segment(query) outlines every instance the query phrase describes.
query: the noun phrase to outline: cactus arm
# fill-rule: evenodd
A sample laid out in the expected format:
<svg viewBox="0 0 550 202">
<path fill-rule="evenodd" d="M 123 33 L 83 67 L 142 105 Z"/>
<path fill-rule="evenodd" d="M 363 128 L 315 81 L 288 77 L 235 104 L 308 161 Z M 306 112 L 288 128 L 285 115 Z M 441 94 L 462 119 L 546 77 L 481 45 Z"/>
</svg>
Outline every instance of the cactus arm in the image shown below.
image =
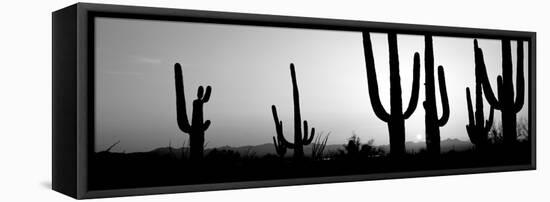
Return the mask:
<svg viewBox="0 0 550 202">
<path fill-rule="evenodd" d="M 523 62 L 524 58 L 523 53 L 523 41 L 517 41 L 517 58 L 516 87 L 516 99 L 513 106 L 514 110 L 514 112 L 518 113 L 522 108 L 524 103 L 524 83 Z"/>
<path fill-rule="evenodd" d="M 177 122 L 179 127 L 183 132 L 188 133 L 191 131 L 191 126 L 190 126 L 187 114 L 186 107 L 185 93 L 184 90 L 183 75 L 181 66 L 178 62 L 174 65 L 175 77 L 176 99 L 176 100 Z"/>
<path fill-rule="evenodd" d="M 502 75 L 504 82 L 506 88 L 512 90 L 513 90 L 512 83 L 512 73 L 513 71 L 512 64 L 511 47 L 510 40 L 506 39 L 502 40 L 501 40 L 502 60 Z M 513 92 L 511 92 L 512 94 L 513 96 Z M 505 99 L 507 98 L 502 98 Z M 502 101 L 504 100 L 499 100 Z"/>
<path fill-rule="evenodd" d="M 286 152 L 286 147 L 282 144 L 279 142 L 279 144 L 275 136 L 273 136 L 273 143 L 275 147 L 276 151 L 277 154 L 281 156 L 285 156 L 284 155 Z"/>
<path fill-rule="evenodd" d="M 281 145 L 278 144 L 275 136 L 273 136 L 272 139 L 273 139 L 273 143 L 276 149 L 276 152 L 279 153 L 279 146 Z"/>
<path fill-rule="evenodd" d="M 468 87 L 466 88 L 467 104 L 468 114 L 469 120 L 469 124 L 467 125 L 471 126 L 475 124 L 475 121 L 473 109 L 471 98 L 470 91 Z"/>
<path fill-rule="evenodd" d="M 273 139 L 273 143 L 277 153 L 278 155 L 280 153 L 279 146 L 281 146 L 277 144 L 277 141 L 275 136 L 273 136 L 272 139 Z"/>
<path fill-rule="evenodd" d="M 203 86 L 199 86 L 197 92 L 197 99 L 200 99 L 198 100 L 202 99 L 202 98 L 204 95 L 204 90 Z"/>
<path fill-rule="evenodd" d="M 280 121 L 277 114 L 276 107 L 275 105 L 272 105 L 272 112 L 276 129 L 277 136 L 283 135 L 282 126 L 282 121 Z"/>
<path fill-rule="evenodd" d="M 478 144 L 477 137 L 475 132 L 475 128 L 473 128 L 473 125 L 466 125 L 466 128 L 468 136 L 470 139 L 471 140 L 472 144 L 476 145 Z"/>
<path fill-rule="evenodd" d="M 307 120 L 304 120 L 303 123 L 303 138 L 302 140 L 303 142 L 308 140 L 308 124 Z"/>
<path fill-rule="evenodd" d="M 410 99 L 408 107 L 404 114 L 404 118 L 407 119 L 412 115 L 415 110 L 417 106 L 419 95 L 419 91 L 420 71 L 420 57 L 418 52 L 417 51 L 414 55 L 413 72 L 413 79 L 412 90 Z"/>
<path fill-rule="evenodd" d="M 272 112 L 276 128 L 277 137 L 282 144 L 289 148 L 294 148 L 294 144 L 293 144 L 289 142 L 284 138 L 283 129 L 283 122 L 279 120 L 276 109 L 276 105 L 272 105 Z"/>
<path fill-rule="evenodd" d="M 209 101 L 211 93 L 211 86 L 207 86 L 206 91 L 203 98 L 202 97 L 202 102 L 205 103 L 207 103 Z"/>
<path fill-rule="evenodd" d="M 474 42 L 475 67 L 475 68 L 477 72 L 480 76 L 484 94 L 487 101 L 488 101 L 490 105 L 494 106 L 495 109 L 500 110 L 501 108 L 501 103 L 497 99 L 494 94 L 488 79 L 486 68 L 484 61 L 483 51 L 482 50 L 478 45 L 477 39 L 475 39 Z"/>
<path fill-rule="evenodd" d="M 303 145 L 308 145 L 313 141 L 315 132 L 315 128 L 312 128 L 311 131 L 311 133 L 308 139 L 304 138 L 303 143 Z"/>
<path fill-rule="evenodd" d="M 308 123 L 305 119 L 303 122 L 304 126 L 303 132 L 304 130 L 304 136 L 302 140 L 303 144 L 303 145 L 307 145 L 310 144 L 313 139 L 314 134 L 315 130 L 315 128 L 312 128 L 311 133 L 311 134 L 308 138 Z"/>
<path fill-rule="evenodd" d="M 380 101 L 375 66 L 374 59 L 370 37 L 370 32 L 362 32 L 363 38 L 364 53 L 367 73 L 367 78 L 369 93 L 370 98 L 372 107 L 375 114 L 378 118 L 387 123 L 390 119 L 390 116 L 384 108 Z"/>
<path fill-rule="evenodd" d="M 491 106 L 489 118 L 486 122 L 485 129 L 485 133 L 488 133 L 490 130 L 493 124 L 494 110 L 493 106 L 492 108 Z"/>
<path fill-rule="evenodd" d="M 443 126 L 448 122 L 449 118 L 450 111 L 449 109 L 449 105 L 447 93 L 446 86 L 444 71 L 443 66 L 439 66 L 438 69 L 439 89 L 442 103 L 443 113 L 441 118 L 437 121 L 439 126 Z"/>
<path fill-rule="evenodd" d="M 306 141 L 307 139 L 308 133 L 309 135 L 308 130 L 307 122 L 308 121 L 304 120 L 304 139 L 303 137 L 302 141 Z"/>
<path fill-rule="evenodd" d="M 203 125 L 203 126 L 202 130 L 205 131 L 208 129 L 211 123 L 211 121 L 210 120 L 206 120 Z"/>
<path fill-rule="evenodd" d="M 313 140 L 315 136 L 315 128 L 312 128 L 309 140 L 307 141 L 308 143 L 306 144 L 310 144 Z"/>
</svg>

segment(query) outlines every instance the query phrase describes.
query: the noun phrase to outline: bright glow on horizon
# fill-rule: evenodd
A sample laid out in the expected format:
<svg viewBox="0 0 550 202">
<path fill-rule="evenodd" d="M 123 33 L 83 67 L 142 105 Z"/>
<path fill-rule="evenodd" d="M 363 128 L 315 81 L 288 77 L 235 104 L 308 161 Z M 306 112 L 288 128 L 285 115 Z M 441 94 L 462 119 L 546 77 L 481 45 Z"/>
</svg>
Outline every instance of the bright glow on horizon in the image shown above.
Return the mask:
<svg viewBox="0 0 550 202">
<path fill-rule="evenodd" d="M 424 141 L 424 134 L 417 134 L 416 137 L 416 141 L 421 142 L 419 141 Z"/>
</svg>

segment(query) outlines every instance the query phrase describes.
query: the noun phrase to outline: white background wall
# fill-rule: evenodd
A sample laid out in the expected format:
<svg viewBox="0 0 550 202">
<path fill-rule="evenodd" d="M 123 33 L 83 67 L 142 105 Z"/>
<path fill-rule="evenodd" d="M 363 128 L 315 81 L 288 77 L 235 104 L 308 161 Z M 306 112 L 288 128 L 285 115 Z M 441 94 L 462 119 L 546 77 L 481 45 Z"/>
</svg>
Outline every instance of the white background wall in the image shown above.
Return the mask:
<svg viewBox="0 0 550 202">
<path fill-rule="evenodd" d="M 51 12 L 74 3 L 74 1 L 2 1 L 0 24 L 0 201 L 69 201 L 67 197 L 50 190 L 51 182 Z M 538 75 L 537 109 L 538 170 L 532 171 L 422 178 L 301 186 L 180 194 L 117 198 L 105 201 L 352 201 L 511 201 L 524 201 L 549 199 L 550 176 L 548 155 L 550 151 L 546 134 L 550 129 L 546 115 L 550 110 L 544 103 L 548 103 L 550 98 L 544 86 L 550 86 L 550 81 Z M 550 61 L 543 56 L 550 54 L 549 47 L 550 28 L 545 20 L 550 17 L 545 1 L 506 1 L 484 2 L 472 0 L 457 0 L 450 2 L 436 1 L 386 1 L 382 2 L 350 1 L 313 1 L 273 0 L 265 1 L 243 0 L 231 1 L 223 0 L 179 1 L 157 0 L 153 1 L 91 1 L 99 3 L 112 3 L 133 5 L 268 14 L 392 22 L 517 30 L 536 31 L 538 51 L 537 71 L 539 75 L 549 75 L 549 69 L 545 68 Z"/>
</svg>

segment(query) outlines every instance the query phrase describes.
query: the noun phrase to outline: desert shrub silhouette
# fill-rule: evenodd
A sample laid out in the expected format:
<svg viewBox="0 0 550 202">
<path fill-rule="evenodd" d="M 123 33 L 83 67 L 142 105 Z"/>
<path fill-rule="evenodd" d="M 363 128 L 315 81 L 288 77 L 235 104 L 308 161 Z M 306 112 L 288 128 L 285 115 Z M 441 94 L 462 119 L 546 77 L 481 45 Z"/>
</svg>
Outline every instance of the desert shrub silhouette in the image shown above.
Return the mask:
<svg viewBox="0 0 550 202">
<path fill-rule="evenodd" d="M 488 78 L 482 49 L 480 49 L 476 38 L 474 42 L 475 65 L 476 71 L 479 71 L 484 94 L 487 101 L 494 109 L 502 111 L 501 112 L 502 117 L 503 137 L 504 144 L 511 145 L 517 143 L 517 125 L 516 114 L 521 111 L 524 103 L 524 89 L 523 62 L 524 60 L 523 41 L 519 40 L 517 42 L 517 61 L 516 84 L 515 92 L 514 91 L 511 49 L 510 40 L 508 39 L 501 40 L 502 58 L 502 75 L 497 76 L 497 85 L 498 95 L 495 97 Z M 515 96 L 515 101 L 514 98 L 514 93 L 517 93 Z"/>
<path fill-rule="evenodd" d="M 400 79 L 397 42 L 397 38 L 396 33 L 388 33 L 389 54 L 390 62 L 390 114 L 388 114 L 381 103 L 378 90 L 378 86 L 374 60 L 371 41 L 369 32 L 363 32 L 363 43 L 366 67 L 368 86 L 371 104 L 376 116 L 381 120 L 387 123 L 389 132 L 390 146 L 390 154 L 394 156 L 402 156 L 405 152 L 405 119 L 408 119 L 416 109 L 419 95 L 420 63 L 419 53 L 414 53 L 413 72 L 413 79 L 411 96 L 407 110 L 403 114 L 402 107 L 402 95 Z"/>
<path fill-rule="evenodd" d="M 331 158 L 343 160 L 351 162 L 359 162 L 366 163 L 374 159 L 378 159 L 378 160 L 386 158 L 384 151 L 377 146 L 374 145 L 374 139 L 369 139 L 366 143 L 362 143 L 360 138 L 354 133 L 350 137 L 346 139 L 346 144 L 342 145 L 343 149 L 340 149 L 332 153 Z M 396 159 L 402 159 L 401 157 Z"/>
<path fill-rule="evenodd" d="M 494 123 L 489 133 L 489 143 L 492 144 L 499 144 L 503 143 L 502 128 L 502 123 L 500 122 L 496 123 Z"/>
<path fill-rule="evenodd" d="M 322 131 L 319 135 L 317 135 L 312 143 L 311 154 L 311 158 L 314 160 L 323 160 L 324 156 L 324 150 L 325 150 L 328 139 L 329 135 L 330 137 L 330 132 L 325 136 L 323 137 Z"/>
<path fill-rule="evenodd" d="M 531 142 L 531 137 L 529 134 L 529 120 L 526 118 L 524 117 L 519 119 L 517 123 L 517 135 L 518 141 L 526 141 Z"/>
<path fill-rule="evenodd" d="M 358 153 L 359 154 L 361 147 L 361 142 L 359 137 L 356 137 L 358 136 L 354 134 L 349 138 L 347 144 L 344 145 L 345 150 L 347 155 L 351 157 L 357 157 Z"/>
<path fill-rule="evenodd" d="M 277 135 L 278 143 L 283 145 L 287 148 L 293 149 L 293 155 L 296 160 L 303 159 L 304 155 L 303 147 L 310 144 L 313 140 L 315 133 L 315 128 L 311 128 L 311 133 L 308 137 L 308 124 L 307 120 L 303 120 L 303 136 L 302 133 L 302 127 L 300 107 L 299 97 L 299 93 L 296 76 L 294 64 L 290 63 L 290 69 L 293 88 L 294 117 L 294 143 L 291 143 L 285 139 L 283 132 L 283 122 L 279 120 L 277 113 L 276 106 L 272 104 L 272 112 L 275 124 L 276 131 Z"/>
<path fill-rule="evenodd" d="M 364 157 L 365 158 L 370 158 L 381 157 L 384 155 L 384 151 L 374 145 L 374 139 L 370 139 L 366 144 L 362 144 L 360 151 L 360 156 Z"/>
<path fill-rule="evenodd" d="M 197 98 L 193 102 L 192 121 L 190 125 L 188 118 L 186 108 L 186 103 L 182 69 L 180 64 L 176 63 L 174 66 L 175 76 L 176 101 L 177 115 L 177 122 L 180 129 L 181 130 L 189 135 L 190 159 L 194 161 L 202 159 L 204 150 L 204 138 L 205 132 L 211 124 L 210 120 L 203 121 L 203 105 L 209 101 L 211 92 L 211 87 L 207 86 L 205 93 L 203 86 L 198 87 Z"/>
</svg>

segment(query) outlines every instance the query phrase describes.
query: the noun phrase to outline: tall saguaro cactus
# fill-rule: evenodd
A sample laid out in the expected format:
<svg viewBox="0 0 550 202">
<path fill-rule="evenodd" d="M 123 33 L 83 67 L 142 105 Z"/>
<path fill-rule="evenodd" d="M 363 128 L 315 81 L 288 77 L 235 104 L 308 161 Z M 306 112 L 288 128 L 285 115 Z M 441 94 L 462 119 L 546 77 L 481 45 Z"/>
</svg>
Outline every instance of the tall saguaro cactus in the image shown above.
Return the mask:
<svg viewBox="0 0 550 202">
<path fill-rule="evenodd" d="M 443 66 L 438 66 L 439 89 L 441 98 L 443 111 L 440 119 L 438 118 L 437 105 L 436 107 L 434 68 L 433 42 L 431 35 L 426 35 L 425 38 L 425 100 L 423 104 L 425 111 L 425 120 L 426 140 L 427 150 L 429 154 L 436 155 L 440 154 L 440 132 L 439 127 L 443 126 L 448 122 L 449 116 L 449 106 Z"/>
<path fill-rule="evenodd" d="M 303 146 L 309 145 L 313 140 L 315 132 L 315 128 L 311 128 L 311 133 L 308 137 L 308 124 L 307 120 L 303 120 L 303 136 L 302 133 L 302 124 L 299 99 L 299 94 L 294 65 L 291 62 L 290 67 L 293 89 L 294 116 L 294 143 L 291 143 L 285 139 L 283 132 L 283 122 L 279 120 L 277 113 L 276 106 L 272 104 L 272 112 L 276 128 L 277 138 L 279 144 L 283 144 L 287 148 L 293 149 L 295 159 L 302 159 L 304 156 Z"/>
<path fill-rule="evenodd" d="M 174 67 L 175 75 L 176 100 L 177 116 L 177 122 L 180 129 L 181 130 L 189 135 L 190 155 L 190 160 L 199 160 L 203 158 L 204 144 L 204 138 L 205 132 L 211 124 L 210 120 L 203 121 L 203 105 L 209 101 L 211 92 L 211 87 L 207 86 L 205 93 L 203 86 L 198 87 L 197 98 L 193 102 L 192 120 L 191 125 L 189 122 L 186 109 L 186 103 L 182 70 L 181 65 L 177 62 Z"/>
<path fill-rule="evenodd" d="M 481 148 L 485 147 L 488 143 L 488 134 L 493 124 L 493 120 L 494 108 L 491 106 L 489 118 L 484 124 L 485 116 L 484 118 L 483 101 L 482 88 L 481 79 L 478 71 L 476 68 L 475 72 L 476 78 L 476 106 L 475 117 L 474 113 L 470 93 L 470 89 L 466 88 L 469 123 L 466 127 L 468 135 L 471 141 L 477 148 Z"/>
<path fill-rule="evenodd" d="M 498 97 L 495 97 L 488 78 L 484 61 L 482 49 L 478 45 L 477 40 L 474 40 L 475 61 L 476 71 L 479 71 L 485 97 L 491 106 L 500 111 L 502 116 L 503 136 L 504 143 L 509 145 L 516 143 L 517 139 L 516 124 L 516 114 L 521 111 L 524 103 L 524 88 L 523 63 L 524 59 L 523 52 L 523 41 L 518 40 L 517 45 L 517 61 L 516 84 L 516 95 L 514 101 L 514 91 L 511 49 L 510 40 L 506 39 L 501 41 L 502 51 L 502 75 L 497 76 L 497 81 Z"/>
<path fill-rule="evenodd" d="M 390 153 L 394 156 L 402 156 L 405 152 L 405 119 L 408 119 L 416 109 L 419 95 L 420 60 L 418 52 L 414 54 L 412 92 L 407 110 L 403 114 L 402 105 L 402 93 L 400 79 L 397 41 L 397 37 L 395 33 L 388 33 L 389 54 L 390 66 L 390 114 L 388 114 L 381 103 L 379 96 L 377 79 L 371 41 L 369 32 L 363 32 L 363 42 L 367 75 L 369 93 L 371 104 L 376 116 L 383 121 L 387 123 L 389 132 L 390 146 Z"/>
</svg>

